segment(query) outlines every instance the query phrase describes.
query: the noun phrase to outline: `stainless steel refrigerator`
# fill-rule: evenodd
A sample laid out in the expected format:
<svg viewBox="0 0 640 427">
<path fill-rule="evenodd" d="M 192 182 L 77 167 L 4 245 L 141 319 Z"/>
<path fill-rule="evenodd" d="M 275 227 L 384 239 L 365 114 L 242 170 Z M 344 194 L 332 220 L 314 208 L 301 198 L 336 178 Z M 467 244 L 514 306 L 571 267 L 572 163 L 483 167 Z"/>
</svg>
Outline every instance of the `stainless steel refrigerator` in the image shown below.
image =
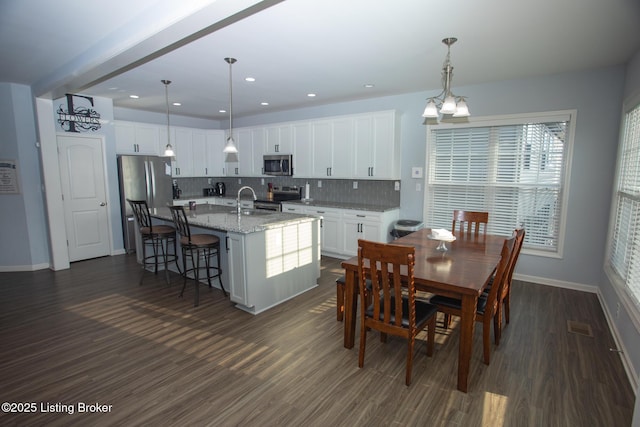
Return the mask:
<svg viewBox="0 0 640 427">
<path fill-rule="evenodd" d="M 135 252 L 135 222 L 132 209 L 125 199 L 140 200 L 146 200 L 149 208 L 166 206 L 172 203 L 173 193 L 171 173 L 171 158 L 167 157 L 145 156 L 129 156 L 123 155 L 118 157 L 118 171 L 124 239 L 125 248 L 127 252 Z"/>
</svg>

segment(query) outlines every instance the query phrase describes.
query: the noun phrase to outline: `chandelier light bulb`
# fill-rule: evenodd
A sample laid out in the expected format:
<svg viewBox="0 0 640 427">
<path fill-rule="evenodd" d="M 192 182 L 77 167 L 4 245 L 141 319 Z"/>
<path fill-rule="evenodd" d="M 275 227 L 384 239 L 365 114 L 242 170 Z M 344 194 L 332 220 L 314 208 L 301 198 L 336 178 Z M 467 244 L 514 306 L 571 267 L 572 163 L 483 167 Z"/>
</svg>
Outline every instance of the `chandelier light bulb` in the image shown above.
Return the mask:
<svg viewBox="0 0 640 427">
<path fill-rule="evenodd" d="M 437 106 L 434 100 L 430 99 L 428 102 L 426 107 L 422 115 L 422 117 L 429 118 L 436 118 L 438 117 L 438 113 Z"/>
</svg>

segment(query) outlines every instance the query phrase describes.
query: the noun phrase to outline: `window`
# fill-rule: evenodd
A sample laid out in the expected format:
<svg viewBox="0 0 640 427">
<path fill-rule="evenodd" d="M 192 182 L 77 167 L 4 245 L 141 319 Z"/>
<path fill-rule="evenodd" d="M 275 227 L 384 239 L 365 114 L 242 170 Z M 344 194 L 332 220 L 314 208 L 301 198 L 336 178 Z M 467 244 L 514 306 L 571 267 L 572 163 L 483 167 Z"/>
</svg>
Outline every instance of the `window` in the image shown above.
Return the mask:
<svg viewBox="0 0 640 427">
<path fill-rule="evenodd" d="M 425 223 L 432 227 L 451 228 L 453 209 L 460 209 L 490 212 L 488 233 L 508 235 L 518 226 L 524 226 L 527 231 L 524 247 L 529 251 L 551 256 L 561 256 L 563 214 L 567 190 L 566 186 L 570 153 L 572 126 L 571 116 L 576 112 L 557 112 L 553 113 L 476 119 L 469 123 L 431 126 L 428 131 L 427 163 L 428 167 L 425 202 Z"/>
<path fill-rule="evenodd" d="M 621 284 L 631 298 L 636 307 L 640 307 L 640 105 L 636 105 L 633 109 L 625 114 L 617 168 L 618 175 L 613 204 L 612 221 L 608 253 L 609 270 L 614 276 L 614 283 Z"/>
</svg>

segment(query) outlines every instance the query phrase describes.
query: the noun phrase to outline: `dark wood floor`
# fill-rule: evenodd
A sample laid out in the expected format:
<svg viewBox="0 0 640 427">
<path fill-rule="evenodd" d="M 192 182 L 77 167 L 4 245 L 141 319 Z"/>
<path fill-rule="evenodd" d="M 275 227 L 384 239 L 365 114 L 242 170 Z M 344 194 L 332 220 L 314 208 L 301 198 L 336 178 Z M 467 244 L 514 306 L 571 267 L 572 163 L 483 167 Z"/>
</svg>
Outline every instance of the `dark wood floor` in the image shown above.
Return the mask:
<svg viewBox="0 0 640 427">
<path fill-rule="evenodd" d="M 174 274 L 172 287 L 167 287 L 163 275 L 147 275 L 143 286 L 136 285 L 140 271 L 133 256 L 124 255 L 74 263 L 70 270 L 0 274 L 0 392 L 2 402 L 36 402 L 37 413 L 0 414 L 0 425 L 95 426 L 101 425 L 326 426 L 388 425 L 509 426 L 630 426 L 634 397 L 618 355 L 609 351 L 613 343 L 596 295 L 520 282 L 514 283 L 511 321 L 499 347 L 493 347 L 491 366 L 482 364 L 481 325 L 476 328 L 468 395 L 456 390 L 457 329 L 438 330 L 435 357 L 427 358 L 424 340 L 417 343 L 412 386 L 404 386 L 405 341 L 392 338 L 384 345 L 372 335 L 368 342 L 364 369 L 357 368 L 357 351 L 342 348 L 342 323 L 335 321 L 335 279 L 341 272 L 338 259 L 324 259 L 320 287 L 255 317 L 234 308 L 221 291 L 202 288 L 200 306 L 193 309 L 193 291 L 190 287 L 183 300 L 177 297 L 181 279 Z M 567 319 L 590 324 L 594 338 L 567 332 Z M 77 413 L 78 403 L 112 405 L 109 413 Z M 41 405 L 71 405 L 75 414 L 48 412 L 41 412 Z"/>
</svg>

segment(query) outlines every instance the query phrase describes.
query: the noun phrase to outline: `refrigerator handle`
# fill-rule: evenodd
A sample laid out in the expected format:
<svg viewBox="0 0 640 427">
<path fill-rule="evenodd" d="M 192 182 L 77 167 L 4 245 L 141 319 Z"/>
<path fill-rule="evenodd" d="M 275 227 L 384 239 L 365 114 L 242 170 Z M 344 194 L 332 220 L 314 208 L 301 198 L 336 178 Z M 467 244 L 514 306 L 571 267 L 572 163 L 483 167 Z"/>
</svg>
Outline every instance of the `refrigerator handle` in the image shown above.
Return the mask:
<svg viewBox="0 0 640 427">
<path fill-rule="evenodd" d="M 149 166 L 149 162 L 146 160 L 144 160 L 145 189 L 146 197 L 148 203 L 151 203 L 150 197 L 151 197 L 150 176 Z"/>
<path fill-rule="evenodd" d="M 149 177 L 150 175 L 150 180 L 151 196 L 152 204 L 155 208 L 156 187 L 155 178 L 154 162 L 153 161 L 149 161 L 150 172 Z"/>
</svg>

